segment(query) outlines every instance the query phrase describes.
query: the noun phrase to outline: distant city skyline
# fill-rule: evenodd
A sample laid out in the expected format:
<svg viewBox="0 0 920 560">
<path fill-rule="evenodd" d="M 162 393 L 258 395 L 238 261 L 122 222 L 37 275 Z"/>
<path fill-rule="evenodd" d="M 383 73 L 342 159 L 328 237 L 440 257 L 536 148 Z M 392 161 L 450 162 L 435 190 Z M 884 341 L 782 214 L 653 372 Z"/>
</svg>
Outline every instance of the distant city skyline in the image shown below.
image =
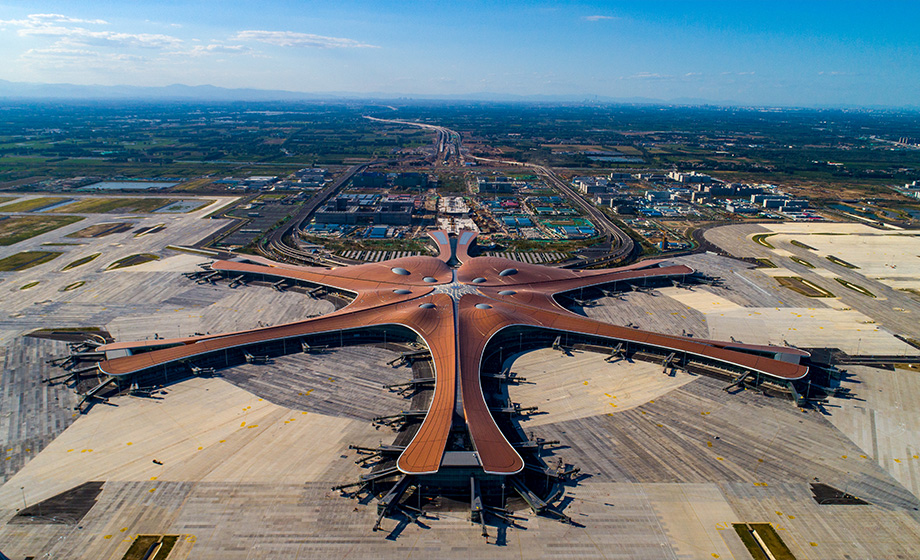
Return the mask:
<svg viewBox="0 0 920 560">
<path fill-rule="evenodd" d="M 206 0 L 121 2 L 72 0 L 37 2 L 0 2 L 0 79 L 15 82 L 148 86 L 179 84 L 336 94 L 386 95 L 528 97 L 693 100 L 754 105 L 828 106 L 920 106 L 920 3 L 905 1 L 873 2 L 773 2 L 683 1 L 442 3 L 345 1 L 304 3 L 287 0 L 240 6 Z"/>
</svg>

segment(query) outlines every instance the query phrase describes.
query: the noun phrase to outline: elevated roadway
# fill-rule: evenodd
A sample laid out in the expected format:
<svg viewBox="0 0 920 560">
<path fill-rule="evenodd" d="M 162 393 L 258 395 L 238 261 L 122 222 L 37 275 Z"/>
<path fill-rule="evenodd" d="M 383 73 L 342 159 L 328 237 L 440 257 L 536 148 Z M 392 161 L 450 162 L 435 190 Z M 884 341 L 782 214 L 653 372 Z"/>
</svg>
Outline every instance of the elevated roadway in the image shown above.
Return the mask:
<svg viewBox="0 0 920 560">
<path fill-rule="evenodd" d="M 295 246 L 285 243 L 286 239 L 299 233 L 319 207 L 340 190 L 358 173 L 364 170 L 377 162 L 368 162 L 351 167 L 331 184 L 325 187 L 302 205 L 300 209 L 287 225 L 277 228 L 272 234 L 267 244 L 267 256 L 274 256 L 286 259 L 292 259 L 301 263 L 321 265 L 341 265 L 345 263 L 329 262 L 325 259 L 319 259 L 313 255 L 300 250 Z"/>
<path fill-rule="evenodd" d="M 636 247 L 634 241 L 621 229 L 600 209 L 585 199 L 550 169 L 541 165 L 473 156 L 469 157 L 478 161 L 531 168 L 577 207 L 585 213 L 600 232 L 611 244 L 611 251 L 603 257 L 592 260 L 589 264 L 597 265 L 625 260 L 632 255 Z M 407 125 L 435 131 L 437 133 L 438 157 L 441 157 L 445 149 L 445 138 L 449 139 L 448 144 L 455 148 L 459 164 L 463 162 L 461 147 L 462 140 L 459 133 L 444 126 L 393 119 L 383 119 L 365 115 L 364 118 L 377 122 Z"/>
<path fill-rule="evenodd" d="M 635 250 L 635 242 L 602 211 L 593 204 L 586 200 L 569 185 L 558 177 L 551 169 L 541 165 L 489 158 L 470 156 L 474 159 L 491 163 L 524 167 L 530 168 L 545 179 L 574 205 L 582 210 L 585 214 L 589 216 L 592 222 L 611 244 L 611 249 L 608 254 L 587 264 L 597 265 L 624 260 L 631 256 Z"/>
<path fill-rule="evenodd" d="M 395 124 L 407 125 L 434 131 L 436 135 L 435 143 L 436 147 L 435 164 L 441 163 L 445 165 L 449 165 L 453 162 L 457 165 L 463 165 L 463 155 L 461 150 L 462 144 L 462 140 L 461 136 L 458 132 L 443 126 L 404 120 L 388 119 L 383 119 L 366 115 L 363 117 L 371 121 Z"/>
</svg>

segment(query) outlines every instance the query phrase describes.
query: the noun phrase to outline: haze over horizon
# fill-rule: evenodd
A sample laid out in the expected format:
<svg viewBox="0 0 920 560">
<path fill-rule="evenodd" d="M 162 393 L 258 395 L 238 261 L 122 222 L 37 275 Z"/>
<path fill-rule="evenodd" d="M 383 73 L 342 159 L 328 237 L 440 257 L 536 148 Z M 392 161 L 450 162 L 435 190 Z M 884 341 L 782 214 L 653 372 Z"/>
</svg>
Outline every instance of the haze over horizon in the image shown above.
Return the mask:
<svg viewBox="0 0 920 560">
<path fill-rule="evenodd" d="M 276 1 L 256 6 L 231 6 L 209 0 L 117 3 L 79 0 L 18 3 L 0 2 L 0 79 L 14 82 L 149 86 L 180 84 L 328 94 L 450 96 L 489 94 L 512 97 L 692 99 L 753 105 L 850 106 L 920 106 L 920 42 L 915 22 L 920 20 L 920 4 L 913 2 L 656 2 L 469 2 L 443 5 L 414 2 L 313 2 Z"/>
</svg>

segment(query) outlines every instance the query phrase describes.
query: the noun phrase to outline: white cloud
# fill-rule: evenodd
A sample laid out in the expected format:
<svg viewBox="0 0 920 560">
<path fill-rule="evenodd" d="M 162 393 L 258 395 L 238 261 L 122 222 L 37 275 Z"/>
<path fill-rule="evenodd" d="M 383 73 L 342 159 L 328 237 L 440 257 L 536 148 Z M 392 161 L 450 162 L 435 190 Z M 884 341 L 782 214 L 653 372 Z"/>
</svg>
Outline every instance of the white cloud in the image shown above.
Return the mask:
<svg viewBox="0 0 920 560">
<path fill-rule="evenodd" d="M 71 24 L 107 25 L 106 21 L 101 19 L 89 20 L 71 17 L 59 14 L 32 14 L 21 20 L 0 20 L 0 27 L 18 27 L 17 35 L 24 37 L 40 37 L 57 39 L 55 47 L 97 46 L 159 48 L 174 47 L 182 43 L 181 39 L 168 35 L 140 33 L 130 33 L 100 30 L 92 30 Z"/>
<path fill-rule="evenodd" d="M 245 45 L 230 45 L 218 44 L 201 45 L 196 45 L 190 50 L 183 53 L 193 56 L 200 56 L 210 54 L 248 54 L 253 52 L 252 48 Z"/>
<path fill-rule="evenodd" d="M 139 34 L 108 31 L 92 31 L 79 27 L 44 26 L 35 28 L 22 28 L 17 33 L 21 36 L 30 36 L 58 38 L 61 42 L 73 45 L 89 45 L 100 46 L 156 48 L 173 47 L 181 44 L 182 40 L 172 36 L 159 34 L 149 34 L 143 33 Z"/>
<path fill-rule="evenodd" d="M 27 57 L 32 56 L 51 56 L 66 57 L 89 58 L 103 58 L 115 60 L 139 60 L 143 58 L 139 56 L 126 54 L 114 53 L 99 53 L 101 52 L 85 49 L 73 49 L 58 47 L 52 47 L 41 49 L 30 49 L 23 54 Z"/>
<path fill-rule="evenodd" d="M 334 48 L 380 48 L 374 45 L 361 43 L 352 39 L 331 37 L 295 32 L 285 31 L 245 30 L 237 33 L 232 39 L 237 40 L 251 40 L 284 47 L 299 47 L 329 49 Z"/>
<path fill-rule="evenodd" d="M 627 79 L 652 80 L 659 80 L 670 79 L 674 76 L 664 74 L 644 72 L 641 72 L 628 77 Z"/>
<path fill-rule="evenodd" d="M 582 19 L 593 22 L 607 20 L 615 20 L 619 18 L 613 16 L 599 15 L 591 15 L 589 16 L 584 16 Z"/>
<path fill-rule="evenodd" d="M 71 17 L 59 14 L 32 14 L 27 16 L 25 20 L 0 20 L 0 26 L 5 25 L 21 27 L 35 27 L 47 25 L 53 23 L 78 23 L 87 24 L 104 25 L 109 22 L 99 19 L 89 20 Z"/>
</svg>

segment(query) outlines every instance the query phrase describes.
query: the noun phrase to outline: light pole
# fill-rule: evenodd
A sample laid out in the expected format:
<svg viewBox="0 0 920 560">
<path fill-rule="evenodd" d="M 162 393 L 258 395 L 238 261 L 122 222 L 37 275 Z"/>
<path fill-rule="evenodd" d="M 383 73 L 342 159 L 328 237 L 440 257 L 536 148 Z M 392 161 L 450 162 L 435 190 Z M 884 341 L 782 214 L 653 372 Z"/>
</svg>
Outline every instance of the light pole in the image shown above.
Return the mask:
<svg viewBox="0 0 920 560">
<path fill-rule="evenodd" d="M 24 490 L 24 486 L 21 486 L 22 497 L 23 499 L 24 509 L 28 508 L 27 507 L 27 505 Z"/>
</svg>

